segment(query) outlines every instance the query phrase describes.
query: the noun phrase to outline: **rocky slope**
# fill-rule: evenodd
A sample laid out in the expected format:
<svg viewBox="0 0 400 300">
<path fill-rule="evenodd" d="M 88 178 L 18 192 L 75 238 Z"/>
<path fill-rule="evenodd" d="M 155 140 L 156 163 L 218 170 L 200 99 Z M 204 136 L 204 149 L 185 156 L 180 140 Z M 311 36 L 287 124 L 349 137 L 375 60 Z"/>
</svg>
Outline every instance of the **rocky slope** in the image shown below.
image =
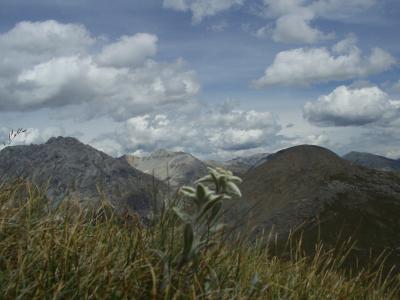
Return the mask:
<svg viewBox="0 0 400 300">
<path fill-rule="evenodd" d="M 192 155 L 182 152 L 171 152 L 164 150 L 158 150 L 146 157 L 140 157 L 129 155 L 122 156 L 120 160 L 128 162 L 131 166 L 148 174 L 154 175 L 154 176 L 165 183 L 169 183 L 170 186 L 175 189 L 183 185 L 191 184 L 196 180 L 208 173 L 207 165 Z"/>
<path fill-rule="evenodd" d="M 283 150 L 271 156 L 267 162 L 251 170 L 247 173 L 241 186 L 243 198 L 237 201 L 233 211 L 235 216 L 261 229 L 273 229 L 284 236 L 291 229 L 303 225 L 305 232 L 305 240 L 315 239 L 318 233 L 324 242 L 334 244 L 341 235 L 341 240 L 351 236 L 357 243 L 364 255 L 368 255 L 370 247 L 379 253 L 382 249 L 391 249 L 398 259 L 400 246 L 400 175 L 390 172 L 382 172 L 357 166 L 341 158 L 329 150 L 320 147 L 303 145 Z"/>
<path fill-rule="evenodd" d="M 368 168 L 375 169 L 385 171 L 400 171 L 400 161 L 398 160 L 390 159 L 383 156 L 376 155 L 368 153 L 358 152 L 351 152 L 343 156 L 343 158 L 356 164 Z"/>
<path fill-rule="evenodd" d="M 111 201 L 115 206 L 122 209 L 128 206 L 143 215 L 148 212 L 153 184 L 152 177 L 132 168 L 128 163 L 111 157 L 71 137 L 52 138 L 44 144 L 38 145 L 8 147 L 0 151 L 0 178 L 4 181 L 10 181 L 17 178 L 27 179 L 42 187 L 48 186 L 46 190 L 47 196 L 55 202 L 61 201 L 66 197 L 72 197 L 86 203 L 94 203 L 105 197 Z"/>
</svg>

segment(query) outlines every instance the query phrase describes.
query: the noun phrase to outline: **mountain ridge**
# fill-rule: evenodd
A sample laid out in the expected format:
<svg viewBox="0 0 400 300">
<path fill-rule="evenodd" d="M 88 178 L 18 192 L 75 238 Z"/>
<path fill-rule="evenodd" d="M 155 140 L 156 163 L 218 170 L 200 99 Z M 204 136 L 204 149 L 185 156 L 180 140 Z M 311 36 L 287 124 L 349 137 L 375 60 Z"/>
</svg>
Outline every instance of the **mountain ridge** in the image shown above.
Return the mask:
<svg viewBox="0 0 400 300">
<path fill-rule="evenodd" d="M 372 154 L 372 153 L 352 151 L 343 156 L 343 158 L 354 163 L 355 164 L 369 168 L 385 171 L 400 171 L 400 160 L 391 159 L 384 156 Z"/>
<path fill-rule="evenodd" d="M 119 209 L 131 208 L 143 215 L 147 214 L 150 208 L 151 189 L 153 184 L 153 178 L 133 168 L 127 163 L 114 158 L 72 137 L 53 137 L 43 144 L 31 145 L 10 146 L 0 150 L 0 178 L 9 181 L 19 178 L 30 181 L 42 187 L 48 182 L 46 194 L 55 204 L 67 197 L 75 198 L 84 203 L 98 203 L 102 197 L 106 198 Z"/>
<path fill-rule="evenodd" d="M 147 174 L 153 175 L 158 179 L 166 184 L 169 184 L 172 188 L 176 189 L 184 185 L 194 184 L 193 182 L 208 173 L 207 165 L 202 161 L 191 154 L 183 152 L 172 152 L 164 149 L 160 149 L 147 156 L 141 157 L 129 155 L 124 155 L 118 159 L 128 162 L 133 167 L 138 169 Z"/>
</svg>

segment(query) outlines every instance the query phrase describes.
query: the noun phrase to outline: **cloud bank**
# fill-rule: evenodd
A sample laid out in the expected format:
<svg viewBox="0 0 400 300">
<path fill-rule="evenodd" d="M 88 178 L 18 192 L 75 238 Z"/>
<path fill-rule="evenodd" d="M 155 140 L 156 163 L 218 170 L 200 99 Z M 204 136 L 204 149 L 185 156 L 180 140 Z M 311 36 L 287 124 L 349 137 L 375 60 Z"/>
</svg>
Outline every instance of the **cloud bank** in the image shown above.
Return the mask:
<svg viewBox="0 0 400 300">
<path fill-rule="evenodd" d="M 187 151 L 202 156 L 212 155 L 222 157 L 231 156 L 242 151 L 260 148 L 274 147 L 282 138 L 278 136 L 281 127 L 276 116 L 268 112 L 245 111 L 233 108 L 234 109 L 205 109 L 196 113 L 187 115 L 174 115 L 160 114 L 139 116 L 128 119 L 117 131 L 103 136 L 93 142 L 98 147 L 105 150 L 124 153 L 148 153 L 161 148 Z"/>
<path fill-rule="evenodd" d="M 154 60 L 157 50 L 157 36 L 142 32 L 131 36 L 123 36 L 102 46 L 99 51 L 93 50 L 101 44 L 98 38 L 92 36 L 83 25 L 75 24 L 65 24 L 50 20 L 41 22 L 21 22 L 7 32 L 0 34 L 0 52 L 3 56 L 0 60 L 0 111 L 31 111 L 46 108 L 55 108 L 79 105 L 85 119 L 106 115 L 117 121 L 123 121 L 137 115 L 150 112 L 169 104 L 183 104 L 191 100 L 198 92 L 200 87 L 194 71 L 187 70 L 183 61 L 179 59 L 174 62 L 161 63 Z"/>
</svg>

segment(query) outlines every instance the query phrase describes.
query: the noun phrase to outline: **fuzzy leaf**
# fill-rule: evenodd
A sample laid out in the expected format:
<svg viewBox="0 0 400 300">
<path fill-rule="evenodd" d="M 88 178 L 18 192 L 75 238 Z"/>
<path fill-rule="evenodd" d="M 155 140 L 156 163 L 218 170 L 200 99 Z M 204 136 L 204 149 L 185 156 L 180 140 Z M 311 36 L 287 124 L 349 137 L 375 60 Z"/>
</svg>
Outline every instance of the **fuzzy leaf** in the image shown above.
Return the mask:
<svg viewBox="0 0 400 300">
<path fill-rule="evenodd" d="M 201 220 L 201 219 L 216 203 L 222 199 L 220 197 L 216 197 L 216 198 L 209 200 L 204 206 L 202 210 L 198 216 L 197 219 L 197 221 Z M 221 196 L 223 196 L 222 194 Z"/>
<path fill-rule="evenodd" d="M 196 190 L 194 188 L 186 186 L 185 186 L 180 189 L 180 193 L 184 195 L 185 196 L 192 198 L 195 198 L 196 196 Z"/>
<path fill-rule="evenodd" d="M 239 183 L 239 184 L 242 183 L 242 179 L 240 177 L 236 176 L 230 176 L 229 179 L 231 181 Z"/>
<path fill-rule="evenodd" d="M 237 185 L 233 182 L 230 182 L 230 181 L 226 183 L 226 187 L 228 188 L 229 192 L 233 193 L 232 194 L 237 196 L 240 197 L 242 196 L 241 192 Z"/>
<path fill-rule="evenodd" d="M 195 181 L 195 184 L 206 182 L 213 182 L 213 179 L 211 175 L 207 175 Z"/>
</svg>

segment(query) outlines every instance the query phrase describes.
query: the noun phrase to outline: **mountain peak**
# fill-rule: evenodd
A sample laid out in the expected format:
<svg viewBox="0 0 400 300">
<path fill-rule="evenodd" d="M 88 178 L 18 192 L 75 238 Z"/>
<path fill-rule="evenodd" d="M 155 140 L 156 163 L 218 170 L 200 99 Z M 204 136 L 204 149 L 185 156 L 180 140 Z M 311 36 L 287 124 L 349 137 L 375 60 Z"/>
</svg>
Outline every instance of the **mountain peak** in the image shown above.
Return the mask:
<svg viewBox="0 0 400 300">
<path fill-rule="evenodd" d="M 82 143 L 76 138 L 59 136 L 49 139 L 45 144 L 17 146 L 8 147 L 6 151 L 0 151 L 0 177 L 9 180 L 21 178 L 31 181 L 41 187 L 46 186 L 46 196 L 55 202 L 71 197 L 87 203 L 95 203 L 105 197 L 120 209 L 128 207 L 133 209 L 142 215 L 146 214 L 150 207 L 150 199 L 152 190 L 153 178 L 131 167 L 128 163 L 110 156 L 88 145 Z"/>
<path fill-rule="evenodd" d="M 57 137 L 53 137 L 48 140 L 45 144 L 49 145 L 50 144 L 64 144 L 68 145 L 79 144 L 83 144 L 77 138 L 71 137 L 67 137 L 59 136 Z"/>
<path fill-rule="evenodd" d="M 340 158 L 337 154 L 325 148 L 319 146 L 311 145 L 301 145 L 281 150 L 269 156 L 268 161 L 259 167 L 264 167 L 268 168 L 272 166 L 276 165 L 284 169 L 295 169 L 299 168 L 304 169 L 316 168 L 321 169 L 340 169 L 344 167 L 346 162 Z"/>
</svg>

